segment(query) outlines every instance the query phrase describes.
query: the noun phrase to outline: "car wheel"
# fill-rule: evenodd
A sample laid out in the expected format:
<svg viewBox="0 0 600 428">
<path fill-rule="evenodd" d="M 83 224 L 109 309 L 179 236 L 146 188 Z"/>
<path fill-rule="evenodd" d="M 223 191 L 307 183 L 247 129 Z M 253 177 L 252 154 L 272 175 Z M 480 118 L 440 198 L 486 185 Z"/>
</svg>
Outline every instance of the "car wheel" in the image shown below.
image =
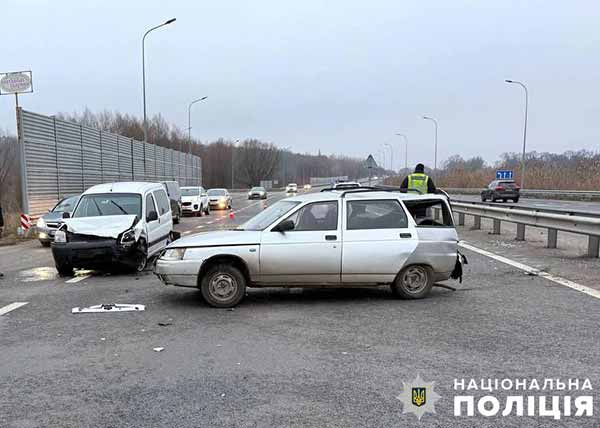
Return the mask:
<svg viewBox="0 0 600 428">
<path fill-rule="evenodd" d="M 517 198 L 513 199 L 514 204 L 515 203 L 518 203 L 519 199 L 520 198 Z"/>
<path fill-rule="evenodd" d="M 135 268 L 136 272 L 143 272 L 146 268 L 148 260 L 148 259 L 145 253 L 141 252 L 139 252 L 136 257 L 136 261 Z"/>
<path fill-rule="evenodd" d="M 180 222 L 181 217 L 181 213 L 178 209 L 177 214 L 173 220 L 174 225 L 175 224 L 179 224 Z"/>
<path fill-rule="evenodd" d="M 49 241 L 40 241 L 40 242 L 43 248 L 44 247 L 49 247 L 51 246 L 51 242 Z"/>
<path fill-rule="evenodd" d="M 430 291 L 433 285 L 433 273 L 430 267 L 423 265 L 412 265 L 403 269 L 399 274 L 394 282 L 391 286 L 392 292 L 398 297 L 405 299 L 420 299 L 425 297 Z"/>
<path fill-rule="evenodd" d="M 196 214 L 197 217 L 202 217 L 203 213 L 203 208 L 204 207 L 200 206 L 199 210 Z"/>
<path fill-rule="evenodd" d="M 481 201 L 484 202 L 487 200 L 485 196 L 482 194 L 481 197 Z"/>
<path fill-rule="evenodd" d="M 66 264 L 56 264 L 56 268 L 58 272 L 60 277 L 72 276 L 73 274 L 73 266 Z"/>
<path fill-rule="evenodd" d="M 245 294 L 246 284 L 246 279 L 238 269 L 231 265 L 227 264 L 219 264 L 210 268 L 203 277 L 201 282 L 200 289 L 202 295 L 206 302 L 211 306 L 221 308 L 229 308 L 235 306 L 241 301 Z"/>
<path fill-rule="evenodd" d="M 206 208 L 205 213 L 206 215 L 210 215 L 210 205 L 207 205 Z"/>
</svg>

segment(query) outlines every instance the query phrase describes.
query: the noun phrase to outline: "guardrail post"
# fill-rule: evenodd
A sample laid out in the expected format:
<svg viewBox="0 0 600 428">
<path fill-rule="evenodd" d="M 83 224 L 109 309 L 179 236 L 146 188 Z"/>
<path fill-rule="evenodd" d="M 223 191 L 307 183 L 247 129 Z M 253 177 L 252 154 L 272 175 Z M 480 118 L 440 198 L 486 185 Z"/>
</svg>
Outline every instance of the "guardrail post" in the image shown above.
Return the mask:
<svg viewBox="0 0 600 428">
<path fill-rule="evenodd" d="M 558 231 L 555 229 L 548 229 L 548 235 L 547 248 L 557 248 L 557 235 Z"/>
<path fill-rule="evenodd" d="M 516 240 L 519 241 L 525 241 L 525 224 L 517 224 L 517 233 Z"/>
<path fill-rule="evenodd" d="M 477 230 L 481 229 L 481 216 L 474 216 L 474 224 L 472 228 L 473 230 Z"/>
<path fill-rule="evenodd" d="M 590 257 L 597 258 L 599 257 L 600 243 L 600 237 L 596 236 L 589 236 L 588 239 L 588 256 Z"/>
<path fill-rule="evenodd" d="M 465 214 L 463 213 L 458 213 L 458 225 L 460 226 L 464 226 L 465 224 Z"/>
<path fill-rule="evenodd" d="M 493 230 L 492 234 L 497 235 L 501 234 L 501 221 L 497 219 L 494 219 L 493 222 Z"/>
</svg>

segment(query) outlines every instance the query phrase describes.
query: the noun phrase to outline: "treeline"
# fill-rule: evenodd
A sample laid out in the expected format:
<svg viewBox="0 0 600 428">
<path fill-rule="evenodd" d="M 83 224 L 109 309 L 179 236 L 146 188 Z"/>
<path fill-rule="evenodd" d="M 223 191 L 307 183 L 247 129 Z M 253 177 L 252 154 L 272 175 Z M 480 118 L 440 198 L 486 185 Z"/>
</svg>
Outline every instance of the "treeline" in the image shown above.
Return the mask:
<svg viewBox="0 0 600 428">
<path fill-rule="evenodd" d="M 600 153 L 584 150 L 578 151 L 568 151 L 561 154 L 542 152 L 530 152 L 526 153 L 525 187 L 533 189 L 592 190 L 600 190 Z M 500 169 L 513 170 L 516 182 L 521 183 L 521 154 L 509 152 L 501 155 L 499 160 L 491 164 L 486 163 L 481 157 L 474 157 L 466 160 L 456 154 L 444 162 L 442 169 L 438 170 L 436 183 L 439 187 L 458 188 L 477 188 L 484 187 L 495 178 L 495 172 Z M 407 171 L 401 171 L 401 176 L 405 175 Z M 429 175 L 433 172 L 428 170 Z M 400 180 L 396 179 L 394 183 Z"/>
<path fill-rule="evenodd" d="M 202 157 L 203 183 L 204 187 L 224 187 L 244 188 L 259 184 L 261 180 L 271 180 L 282 186 L 289 182 L 304 184 L 309 182 L 310 177 L 321 176 L 341 176 L 346 175 L 353 178 L 366 177 L 368 173 L 363 160 L 344 156 L 303 154 L 280 148 L 272 143 L 250 138 L 239 141 L 221 139 L 211 142 L 204 142 L 194 139 L 189 141 L 185 132 L 181 129 L 167 122 L 160 114 L 151 118 L 148 123 L 148 142 L 173 149 L 189 152 Z M 80 113 L 60 113 L 56 117 L 69 121 L 111 132 L 139 140 L 143 140 L 143 120 L 131 115 L 107 111 L 96 113 L 86 109 Z M 382 174 L 381 169 L 372 174 Z"/>
</svg>

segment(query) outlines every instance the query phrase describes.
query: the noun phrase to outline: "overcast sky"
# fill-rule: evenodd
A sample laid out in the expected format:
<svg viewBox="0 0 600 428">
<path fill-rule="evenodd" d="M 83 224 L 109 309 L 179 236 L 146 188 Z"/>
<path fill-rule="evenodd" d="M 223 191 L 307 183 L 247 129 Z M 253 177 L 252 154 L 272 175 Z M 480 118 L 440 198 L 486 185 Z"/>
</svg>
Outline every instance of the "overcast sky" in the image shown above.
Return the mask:
<svg viewBox="0 0 600 428">
<path fill-rule="evenodd" d="M 23 108 L 46 114 L 80 111 L 86 106 L 95 112 L 107 109 L 142 116 L 141 38 L 145 30 L 175 16 L 178 21 L 152 33 L 146 38 L 148 115 L 160 113 L 171 123 L 187 128 L 187 103 L 201 96 L 210 97 L 203 103 L 194 105 L 192 116 L 193 136 L 203 139 L 256 137 L 299 152 L 341 153 L 359 157 L 377 153 L 385 142 L 393 144 L 396 167 L 405 161 L 398 131 L 409 135 L 409 162 L 433 163 L 434 124 L 420 118 L 424 113 L 439 119 L 439 162 L 452 154 L 495 160 L 502 151 L 521 151 L 524 101 L 522 88 L 504 83 L 506 77 L 527 83 L 530 95 L 528 150 L 560 152 L 579 149 L 600 150 L 600 4 L 597 0 L 495 1 L 308 0 L 200 1 L 35 1 L 3 0 L 1 21 L 0 72 L 33 69 L 35 93 L 20 96 Z M 14 130 L 14 97 L 0 97 L 0 128 Z"/>
</svg>

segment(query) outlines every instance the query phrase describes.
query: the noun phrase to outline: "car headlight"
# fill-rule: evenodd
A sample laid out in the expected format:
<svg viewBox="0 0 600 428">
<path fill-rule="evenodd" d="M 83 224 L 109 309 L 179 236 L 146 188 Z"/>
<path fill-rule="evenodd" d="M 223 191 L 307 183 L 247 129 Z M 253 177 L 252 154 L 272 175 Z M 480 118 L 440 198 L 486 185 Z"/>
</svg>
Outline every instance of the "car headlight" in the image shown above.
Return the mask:
<svg viewBox="0 0 600 428">
<path fill-rule="evenodd" d="M 172 249 L 167 249 L 160 258 L 163 260 L 172 261 L 178 261 L 183 259 L 185 252 L 185 248 L 170 248 Z"/>
<path fill-rule="evenodd" d="M 66 237 L 66 233 L 62 230 L 57 230 L 54 237 L 54 242 L 57 243 L 66 243 L 67 241 Z"/>
<path fill-rule="evenodd" d="M 131 245 L 135 243 L 135 232 L 131 229 L 126 231 L 125 231 L 121 236 L 119 243 L 126 246 Z"/>
<path fill-rule="evenodd" d="M 39 218 L 36 224 L 37 228 L 46 228 L 46 224 L 43 218 Z"/>
</svg>

